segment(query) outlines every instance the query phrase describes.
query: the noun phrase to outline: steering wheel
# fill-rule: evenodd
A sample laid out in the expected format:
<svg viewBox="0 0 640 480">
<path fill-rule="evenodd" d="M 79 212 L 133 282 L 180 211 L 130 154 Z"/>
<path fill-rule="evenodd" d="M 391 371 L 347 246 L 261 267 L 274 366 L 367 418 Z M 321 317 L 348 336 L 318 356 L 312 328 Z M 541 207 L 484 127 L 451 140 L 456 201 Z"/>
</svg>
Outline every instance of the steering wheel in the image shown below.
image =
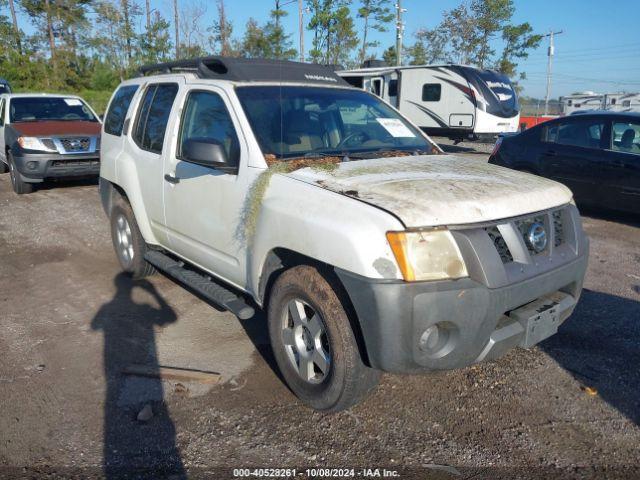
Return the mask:
<svg viewBox="0 0 640 480">
<path fill-rule="evenodd" d="M 355 132 L 346 136 L 345 138 L 340 141 L 336 148 L 340 148 L 346 145 L 352 140 L 357 138 L 361 138 L 360 142 L 359 143 L 361 144 L 370 139 L 371 139 L 370 135 L 363 131 L 359 131 L 361 132 Z"/>
<path fill-rule="evenodd" d="M 62 119 L 67 120 L 73 120 L 82 118 L 79 115 L 75 113 L 66 113 L 62 118 Z"/>
</svg>

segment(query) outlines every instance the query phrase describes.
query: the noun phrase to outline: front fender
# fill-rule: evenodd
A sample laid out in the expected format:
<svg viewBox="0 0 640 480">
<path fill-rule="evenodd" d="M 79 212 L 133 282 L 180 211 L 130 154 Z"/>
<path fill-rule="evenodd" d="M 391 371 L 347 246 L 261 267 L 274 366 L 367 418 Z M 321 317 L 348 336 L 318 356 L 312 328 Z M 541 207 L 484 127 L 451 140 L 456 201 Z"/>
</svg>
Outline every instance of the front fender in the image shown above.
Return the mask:
<svg viewBox="0 0 640 480">
<path fill-rule="evenodd" d="M 268 254 L 278 248 L 286 249 L 327 264 L 364 277 L 379 279 L 402 279 L 401 274 L 385 235 L 388 230 L 400 230 L 404 228 L 400 221 L 389 213 L 356 199 L 282 175 L 274 175 L 262 201 L 254 236 L 246 239 L 250 272 L 250 289 L 258 302 L 259 282 Z"/>
</svg>

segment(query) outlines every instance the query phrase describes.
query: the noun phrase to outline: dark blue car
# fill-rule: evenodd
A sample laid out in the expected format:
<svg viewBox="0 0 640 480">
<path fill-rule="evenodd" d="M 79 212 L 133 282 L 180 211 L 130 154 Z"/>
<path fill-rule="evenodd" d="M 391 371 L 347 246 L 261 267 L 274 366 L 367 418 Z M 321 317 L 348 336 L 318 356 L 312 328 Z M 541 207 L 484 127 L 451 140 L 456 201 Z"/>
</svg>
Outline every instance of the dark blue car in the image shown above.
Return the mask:
<svg viewBox="0 0 640 480">
<path fill-rule="evenodd" d="M 576 203 L 630 212 L 640 213 L 640 113 L 621 113 L 601 112 L 568 116 L 548 121 L 516 135 L 500 137 L 489 160 L 490 163 L 532 173 L 559 181 L 572 189 Z"/>
<path fill-rule="evenodd" d="M 8 81 L 2 78 L 0 78 L 0 94 L 3 94 L 12 93 L 12 91 L 10 85 Z"/>
</svg>

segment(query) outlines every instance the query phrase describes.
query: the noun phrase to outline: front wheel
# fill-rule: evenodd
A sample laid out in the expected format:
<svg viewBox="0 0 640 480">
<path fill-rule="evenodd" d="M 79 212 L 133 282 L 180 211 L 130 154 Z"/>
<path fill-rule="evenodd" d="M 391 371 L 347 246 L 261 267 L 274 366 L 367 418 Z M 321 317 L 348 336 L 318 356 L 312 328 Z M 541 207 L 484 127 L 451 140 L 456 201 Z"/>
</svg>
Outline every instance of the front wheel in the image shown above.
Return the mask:
<svg viewBox="0 0 640 480">
<path fill-rule="evenodd" d="M 288 386 L 303 402 L 317 410 L 336 412 L 348 408 L 362 400 L 379 382 L 380 372 L 365 365 L 362 360 L 355 335 L 351 327 L 348 315 L 331 281 L 312 266 L 297 266 L 283 273 L 274 284 L 269 301 L 268 316 L 270 339 L 276 361 Z"/>
<path fill-rule="evenodd" d="M 7 158 L 9 166 L 10 176 L 11 181 L 13 190 L 17 194 L 27 194 L 32 192 L 34 187 L 32 183 L 25 182 L 21 179 L 20 175 L 15 166 L 15 163 L 10 153 L 7 153 Z"/>
</svg>

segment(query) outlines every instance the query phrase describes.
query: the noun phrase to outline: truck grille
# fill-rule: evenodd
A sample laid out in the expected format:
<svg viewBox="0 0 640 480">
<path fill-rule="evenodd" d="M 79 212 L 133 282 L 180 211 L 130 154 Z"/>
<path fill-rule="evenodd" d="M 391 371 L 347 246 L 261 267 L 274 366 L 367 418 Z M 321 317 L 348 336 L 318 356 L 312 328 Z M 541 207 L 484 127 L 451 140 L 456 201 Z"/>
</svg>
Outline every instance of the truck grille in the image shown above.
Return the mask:
<svg viewBox="0 0 640 480">
<path fill-rule="evenodd" d="M 512 245 L 513 249 L 521 246 L 525 248 L 529 256 L 534 257 L 540 255 L 548 254 L 550 249 L 550 243 L 539 253 L 529 241 L 528 236 L 529 231 L 532 225 L 538 223 L 544 226 L 547 235 L 551 235 L 551 229 L 553 232 L 553 247 L 561 247 L 565 242 L 565 230 L 563 210 L 559 209 L 547 214 L 541 214 L 526 218 L 516 220 L 510 223 L 505 224 L 506 228 L 515 227 L 515 230 L 523 243 L 515 242 L 519 245 Z M 504 264 L 510 263 L 514 261 L 514 254 L 511 249 L 508 242 L 504 237 L 497 225 L 484 228 Z"/>
<path fill-rule="evenodd" d="M 509 263 L 513 261 L 513 257 L 502 235 L 496 226 L 485 228 L 485 230 L 488 234 L 498 252 L 503 263 Z"/>
<path fill-rule="evenodd" d="M 64 148 L 65 152 L 83 152 L 88 151 L 91 143 L 89 137 L 76 137 L 74 138 L 60 138 L 60 142 Z"/>
<path fill-rule="evenodd" d="M 41 141 L 47 149 L 54 150 L 56 150 L 56 146 L 53 140 L 49 138 L 42 138 Z"/>
</svg>

